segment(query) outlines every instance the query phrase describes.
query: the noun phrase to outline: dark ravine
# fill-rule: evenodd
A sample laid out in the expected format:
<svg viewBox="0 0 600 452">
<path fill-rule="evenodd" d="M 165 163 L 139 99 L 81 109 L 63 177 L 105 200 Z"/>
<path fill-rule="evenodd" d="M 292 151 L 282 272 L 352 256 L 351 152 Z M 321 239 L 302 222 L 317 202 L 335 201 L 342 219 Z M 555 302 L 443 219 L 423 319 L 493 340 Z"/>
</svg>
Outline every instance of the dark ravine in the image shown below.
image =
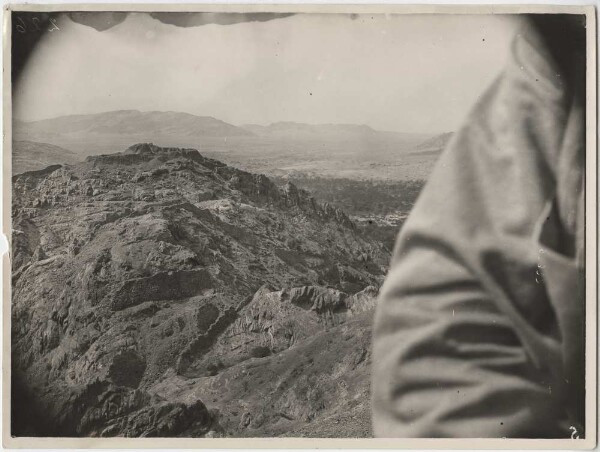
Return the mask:
<svg viewBox="0 0 600 452">
<path fill-rule="evenodd" d="M 246 172 L 204 157 L 193 149 L 163 148 L 146 143 L 135 145 L 120 153 L 89 157 L 83 162 L 13 176 L 12 293 L 12 435 L 42 436 L 247 436 L 310 435 L 319 431 L 317 420 L 350 413 L 344 435 L 368 436 L 368 371 L 371 314 L 390 255 L 382 245 L 361 232 L 343 211 L 317 201 L 292 183 L 280 188 L 265 176 Z"/>
</svg>

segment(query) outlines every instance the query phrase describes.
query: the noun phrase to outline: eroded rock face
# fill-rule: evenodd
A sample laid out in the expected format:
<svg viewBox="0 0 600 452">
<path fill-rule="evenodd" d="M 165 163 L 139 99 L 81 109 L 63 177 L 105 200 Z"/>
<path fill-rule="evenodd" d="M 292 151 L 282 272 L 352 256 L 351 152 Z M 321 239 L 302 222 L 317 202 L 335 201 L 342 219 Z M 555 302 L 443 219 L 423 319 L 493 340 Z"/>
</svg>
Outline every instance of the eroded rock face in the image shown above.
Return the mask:
<svg viewBox="0 0 600 452">
<path fill-rule="evenodd" d="M 201 294 L 203 290 L 212 288 L 212 281 L 210 273 L 205 270 L 202 269 L 198 270 L 189 270 L 161 272 L 148 277 L 126 280 L 117 290 L 112 296 L 111 307 L 112 310 L 121 310 L 147 301 L 162 300 L 175 300 L 187 298 Z"/>
<path fill-rule="evenodd" d="M 289 185 L 281 190 L 266 177 L 243 172 L 191 150 L 139 144 L 120 154 L 90 157 L 82 163 L 22 174 L 13 178 L 12 298 L 13 434 L 75 436 L 175 436 L 283 434 L 343 405 L 306 388 L 318 381 L 328 381 L 338 363 L 356 374 L 360 403 L 367 403 L 368 374 L 347 363 L 368 362 L 368 354 L 355 357 L 357 348 L 367 350 L 370 312 L 389 257 L 380 244 L 362 236 L 343 212 L 318 203 L 305 192 Z M 277 378 L 289 386 L 266 412 L 250 388 L 261 394 L 274 382 L 244 377 L 229 390 L 220 393 L 216 385 L 225 377 L 230 385 L 249 364 L 265 366 L 261 372 L 287 372 L 280 363 L 293 359 L 301 348 L 314 358 L 328 340 L 338 341 L 336 358 L 322 368 Z M 243 410 L 228 399 L 233 393 L 245 400 Z M 332 329 L 346 330 L 347 340 L 331 334 Z M 335 392 L 345 404 L 348 394 Z"/>
<path fill-rule="evenodd" d="M 289 301 L 293 304 L 301 307 L 305 309 L 309 309 L 319 313 L 338 311 L 344 307 L 344 301 L 348 295 L 344 292 L 335 289 L 316 286 L 305 286 L 297 288 L 293 288 L 288 291 L 284 291 L 282 297 L 289 297 Z"/>
<path fill-rule="evenodd" d="M 331 288 L 319 286 L 305 286 L 279 290 L 274 290 L 267 286 L 262 286 L 254 295 L 247 305 L 238 311 L 234 321 L 228 322 L 220 335 L 213 336 L 212 347 L 199 348 L 186 354 L 185 367 L 181 366 L 177 368 L 179 374 L 191 377 L 212 375 L 218 370 L 237 365 L 249 359 L 265 357 L 279 353 L 346 322 L 356 315 L 372 311 L 375 305 L 378 292 L 373 286 L 351 296 L 341 291 Z"/>
</svg>

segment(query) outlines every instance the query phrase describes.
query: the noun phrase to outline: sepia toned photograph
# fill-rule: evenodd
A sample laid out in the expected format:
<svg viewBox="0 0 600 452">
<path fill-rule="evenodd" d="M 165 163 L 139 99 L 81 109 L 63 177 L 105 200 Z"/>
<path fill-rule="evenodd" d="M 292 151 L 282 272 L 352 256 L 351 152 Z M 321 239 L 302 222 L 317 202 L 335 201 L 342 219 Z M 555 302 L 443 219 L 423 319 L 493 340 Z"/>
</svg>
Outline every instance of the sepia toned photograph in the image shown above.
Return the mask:
<svg viewBox="0 0 600 452">
<path fill-rule="evenodd" d="M 10 249 L 4 275 L 4 442 L 21 439 L 157 438 L 182 439 L 388 439 L 385 447 L 405 447 L 399 439 L 563 440 L 567 449 L 596 445 L 596 225 L 595 8 L 563 7 L 558 11 L 481 10 L 476 8 L 404 11 L 392 8 L 214 7 L 77 8 L 14 5 L 5 11 L 4 227 Z"/>
</svg>

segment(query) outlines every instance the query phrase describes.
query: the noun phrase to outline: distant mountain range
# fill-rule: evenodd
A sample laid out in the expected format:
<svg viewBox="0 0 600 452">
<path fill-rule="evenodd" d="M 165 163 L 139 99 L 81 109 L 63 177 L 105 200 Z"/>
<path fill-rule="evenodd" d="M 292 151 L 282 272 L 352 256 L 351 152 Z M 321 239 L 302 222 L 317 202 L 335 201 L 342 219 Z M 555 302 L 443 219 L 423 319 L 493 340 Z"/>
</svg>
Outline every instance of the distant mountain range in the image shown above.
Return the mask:
<svg viewBox="0 0 600 452">
<path fill-rule="evenodd" d="M 359 179 L 423 179 L 428 173 L 434 160 L 451 134 L 435 135 L 393 132 L 376 130 L 367 125 L 347 124 L 311 124 L 292 122 L 278 122 L 267 125 L 248 124 L 236 126 L 212 117 L 176 112 L 121 110 L 95 114 L 73 115 L 28 122 L 16 120 L 13 124 L 13 136 L 16 141 L 39 143 L 38 149 L 51 146 L 64 148 L 65 152 L 54 149 L 46 159 L 40 159 L 40 154 L 31 146 L 15 146 L 13 158 L 14 174 L 23 170 L 40 169 L 48 163 L 70 163 L 74 157 L 79 160 L 94 154 L 116 152 L 137 142 L 150 141 L 158 145 L 198 148 L 205 154 L 246 170 L 279 176 L 291 173 L 298 173 Z"/>
<path fill-rule="evenodd" d="M 194 137 L 208 137 L 245 136 L 252 135 L 252 133 L 212 117 L 200 116 L 178 112 L 161 112 L 157 111 L 145 112 L 134 110 L 121 110 L 102 113 L 81 115 L 72 115 L 30 122 L 17 121 L 14 128 L 16 134 L 51 135 L 75 135 L 79 134 L 94 135 L 118 134 L 123 135 L 170 135 Z"/>
<path fill-rule="evenodd" d="M 81 115 L 71 115 L 36 121 L 15 121 L 13 134 L 20 139 L 42 139 L 65 136 L 129 135 L 151 137 L 159 136 L 163 137 L 172 136 L 179 139 L 183 137 L 198 138 L 246 137 L 258 136 L 262 137 L 313 138 L 329 138 L 338 139 L 362 137 L 366 138 L 399 139 L 416 144 L 432 136 L 428 134 L 420 134 L 380 131 L 363 124 L 310 124 L 286 121 L 273 123 L 268 125 L 248 124 L 236 126 L 208 116 L 198 116 L 187 113 L 154 111 L 144 112 L 133 110 L 121 110 L 101 113 Z"/>
<path fill-rule="evenodd" d="M 240 126 L 244 129 L 258 136 L 279 137 L 306 138 L 320 138 L 351 139 L 361 138 L 368 139 L 396 139 L 408 142 L 419 142 L 430 137 L 432 135 L 394 132 L 376 130 L 367 125 L 347 124 L 311 124 L 285 121 L 273 123 L 267 126 L 254 124 L 247 124 Z"/>
</svg>

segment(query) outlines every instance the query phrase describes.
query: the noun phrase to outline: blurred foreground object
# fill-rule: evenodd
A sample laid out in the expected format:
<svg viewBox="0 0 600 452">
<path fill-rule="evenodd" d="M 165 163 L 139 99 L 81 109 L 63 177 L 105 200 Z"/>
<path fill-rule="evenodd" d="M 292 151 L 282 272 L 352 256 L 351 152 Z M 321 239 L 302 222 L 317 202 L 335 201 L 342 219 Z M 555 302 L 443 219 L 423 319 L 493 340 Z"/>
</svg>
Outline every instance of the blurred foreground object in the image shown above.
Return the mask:
<svg viewBox="0 0 600 452">
<path fill-rule="evenodd" d="M 374 433 L 379 437 L 570 438 L 574 428 L 583 439 L 585 394 L 584 201 L 585 147 L 585 17 L 576 15 L 534 16 L 514 39 L 509 62 L 501 75 L 485 93 L 441 157 L 397 241 L 389 273 L 381 292 L 374 333 L 373 408 Z"/>
</svg>

